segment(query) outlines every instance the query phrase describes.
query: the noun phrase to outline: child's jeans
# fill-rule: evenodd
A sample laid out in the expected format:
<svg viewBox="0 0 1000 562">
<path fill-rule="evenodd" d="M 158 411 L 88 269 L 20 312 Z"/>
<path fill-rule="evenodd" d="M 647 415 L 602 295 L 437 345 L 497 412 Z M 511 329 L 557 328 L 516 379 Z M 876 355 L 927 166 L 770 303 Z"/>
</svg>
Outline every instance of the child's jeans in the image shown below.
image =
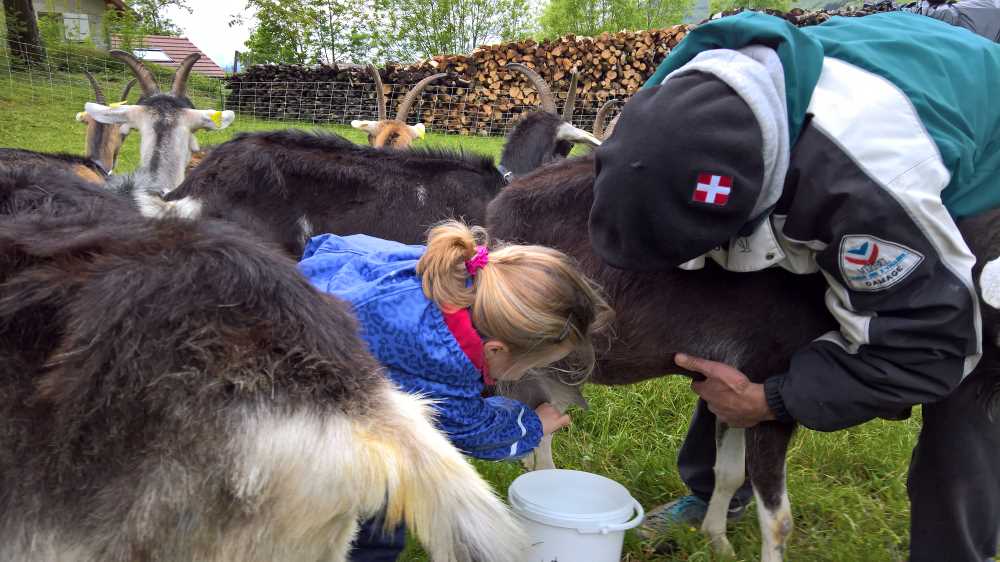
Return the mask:
<svg viewBox="0 0 1000 562">
<path fill-rule="evenodd" d="M 404 549 L 405 545 L 405 525 L 400 525 L 395 529 L 387 533 L 383 532 L 383 513 L 369 520 L 362 522 L 357 536 L 348 557 L 349 562 L 395 562 Z"/>
</svg>

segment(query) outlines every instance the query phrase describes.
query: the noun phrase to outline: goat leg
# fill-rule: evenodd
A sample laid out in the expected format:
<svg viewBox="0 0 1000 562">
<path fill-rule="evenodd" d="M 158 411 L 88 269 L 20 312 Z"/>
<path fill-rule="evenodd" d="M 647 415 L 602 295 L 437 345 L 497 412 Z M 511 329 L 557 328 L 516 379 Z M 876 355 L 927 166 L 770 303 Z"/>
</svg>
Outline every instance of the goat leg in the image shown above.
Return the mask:
<svg viewBox="0 0 1000 562">
<path fill-rule="evenodd" d="M 553 435 L 549 434 L 542 437 L 541 441 L 537 447 L 522 459 L 522 464 L 526 470 L 530 471 L 550 469 L 555 469 L 552 448 L 552 443 Z"/>
<path fill-rule="evenodd" d="M 793 528 L 793 524 L 786 484 L 786 463 L 787 447 L 796 426 L 777 422 L 766 422 L 749 429 L 747 453 L 750 478 L 752 483 L 757 504 L 757 512 L 762 539 L 761 562 L 782 562 L 786 545 Z"/>
<path fill-rule="evenodd" d="M 721 557 L 734 558 L 736 554 L 726 536 L 727 516 L 730 503 L 735 493 L 745 481 L 746 472 L 745 441 L 745 430 L 741 428 L 732 428 L 717 419 L 716 426 L 716 461 L 714 469 L 714 488 L 705 518 L 702 523 L 701 531 L 710 537 L 714 551 Z"/>
</svg>

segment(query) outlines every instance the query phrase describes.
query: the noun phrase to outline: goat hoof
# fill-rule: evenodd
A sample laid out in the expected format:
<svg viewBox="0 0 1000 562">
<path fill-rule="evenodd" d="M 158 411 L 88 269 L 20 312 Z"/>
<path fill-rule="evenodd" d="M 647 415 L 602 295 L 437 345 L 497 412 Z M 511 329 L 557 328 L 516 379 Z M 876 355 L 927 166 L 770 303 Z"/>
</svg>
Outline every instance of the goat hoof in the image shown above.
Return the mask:
<svg viewBox="0 0 1000 562">
<path fill-rule="evenodd" d="M 735 552 L 731 544 L 725 536 L 713 537 L 711 541 L 713 550 L 717 556 L 722 559 L 733 559 L 736 557 Z"/>
</svg>

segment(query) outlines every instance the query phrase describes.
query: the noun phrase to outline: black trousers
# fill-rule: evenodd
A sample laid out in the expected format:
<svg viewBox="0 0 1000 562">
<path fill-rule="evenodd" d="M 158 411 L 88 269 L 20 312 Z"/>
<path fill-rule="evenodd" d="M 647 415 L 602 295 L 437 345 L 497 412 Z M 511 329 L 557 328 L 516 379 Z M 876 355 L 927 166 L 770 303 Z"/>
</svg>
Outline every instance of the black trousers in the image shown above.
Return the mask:
<svg viewBox="0 0 1000 562">
<path fill-rule="evenodd" d="M 923 406 L 923 426 L 912 456 L 907 486 L 911 507 L 910 562 L 983 562 L 996 554 L 1000 531 L 1000 411 L 992 422 L 987 416 L 984 402 L 989 395 L 993 384 L 1000 384 L 1000 376 L 988 369 L 980 369 L 968 377 L 959 388 L 943 401 Z M 687 436 L 678 456 L 679 474 L 692 493 L 708 501 L 714 488 L 715 436 L 715 417 L 699 399 Z M 732 503 L 747 503 L 752 496 L 749 480 L 736 494 Z"/>
<path fill-rule="evenodd" d="M 383 531 L 383 515 L 362 522 L 357 536 L 348 557 L 349 562 L 395 562 L 404 549 L 406 540 L 405 525 L 400 525 L 388 534 Z"/>
</svg>

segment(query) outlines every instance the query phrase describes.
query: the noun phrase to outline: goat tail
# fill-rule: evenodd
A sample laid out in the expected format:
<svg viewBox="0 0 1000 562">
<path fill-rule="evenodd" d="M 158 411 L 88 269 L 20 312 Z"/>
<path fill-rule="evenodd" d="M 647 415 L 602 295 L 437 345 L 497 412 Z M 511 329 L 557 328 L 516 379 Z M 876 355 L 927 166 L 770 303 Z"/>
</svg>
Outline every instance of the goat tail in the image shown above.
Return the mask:
<svg viewBox="0 0 1000 562">
<path fill-rule="evenodd" d="M 391 527 L 405 520 L 410 530 L 415 533 L 435 562 L 514 562 L 522 560 L 527 543 L 526 536 L 514 517 L 490 487 L 467 461 L 430 422 L 429 402 L 399 392 L 390 395 L 391 408 L 399 422 L 383 424 L 379 433 L 388 438 L 385 449 L 398 451 L 398 455 L 380 455 L 382 461 L 396 465 L 386 468 L 388 473 L 397 476 L 390 479 L 385 525 Z"/>
<path fill-rule="evenodd" d="M 133 193 L 134 200 L 141 214 L 146 217 L 153 218 L 165 218 L 169 217 L 187 219 L 197 219 L 201 214 L 202 207 L 201 202 L 194 198 L 188 197 L 170 201 L 164 199 L 160 193 L 152 190 L 136 189 Z"/>
</svg>

